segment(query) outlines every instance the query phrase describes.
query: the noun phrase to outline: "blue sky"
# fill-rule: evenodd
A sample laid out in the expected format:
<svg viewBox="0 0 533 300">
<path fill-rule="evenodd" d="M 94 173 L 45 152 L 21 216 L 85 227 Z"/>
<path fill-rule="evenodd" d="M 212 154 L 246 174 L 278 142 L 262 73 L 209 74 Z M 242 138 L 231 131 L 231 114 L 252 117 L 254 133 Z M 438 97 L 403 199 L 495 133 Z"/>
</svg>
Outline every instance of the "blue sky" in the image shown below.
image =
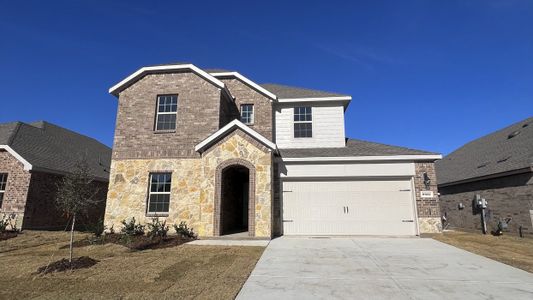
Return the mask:
<svg viewBox="0 0 533 300">
<path fill-rule="evenodd" d="M 108 145 L 112 145 L 117 103 L 115 98 L 107 93 L 108 88 L 142 66 L 179 61 L 190 61 L 198 66 L 235 69 L 258 83 L 272 82 L 350 94 L 354 98 L 346 114 L 346 135 L 350 137 L 447 153 L 471 140 L 533 115 L 533 0 L 389 1 L 212 1 L 0 1 L 0 122 L 46 120 L 96 138 Z"/>
</svg>

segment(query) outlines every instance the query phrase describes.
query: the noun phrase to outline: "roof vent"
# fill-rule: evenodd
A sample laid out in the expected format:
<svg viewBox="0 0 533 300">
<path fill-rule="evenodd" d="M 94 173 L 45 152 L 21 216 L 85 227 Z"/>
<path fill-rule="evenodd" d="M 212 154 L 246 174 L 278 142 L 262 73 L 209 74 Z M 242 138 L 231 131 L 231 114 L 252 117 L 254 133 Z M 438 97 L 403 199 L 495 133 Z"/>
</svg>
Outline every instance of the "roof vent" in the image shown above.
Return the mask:
<svg viewBox="0 0 533 300">
<path fill-rule="evenodd" d="M 522 125 L 522 128 L 524 128 L 530 125 L 528 124 L 530 123 L 526 123 Z"/>
<path fill-rule="evenodd" d="M 518 135 L 519 133 L 520 135 L 520 130 L 517 130 L 513 132 L 508 135 L 507 139 L 510 139 Z"/>
<path fill-rule="evenodd" d="M 477 168 L 481 168 L 485 167 L 490 163 L 486 162 L 485 163 L 481 163 L 483 164 L 477 166 Z"/>
</svg>

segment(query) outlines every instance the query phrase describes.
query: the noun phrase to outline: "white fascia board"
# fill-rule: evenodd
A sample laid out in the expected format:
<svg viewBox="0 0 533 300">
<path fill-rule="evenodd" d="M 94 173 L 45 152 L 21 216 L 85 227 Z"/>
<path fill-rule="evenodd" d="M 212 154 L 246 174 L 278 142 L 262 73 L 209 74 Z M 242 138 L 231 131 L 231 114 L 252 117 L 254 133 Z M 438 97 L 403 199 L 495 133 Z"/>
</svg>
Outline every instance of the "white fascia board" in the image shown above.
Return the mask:
<svg viewBox="0 0 533 300">
<path fill-rule="evenodd" d="M 229 131 L 234 127 L 238 127 L 239 128 L 264 144 L 273 150 L 277 149 L 276 145 L 260 134 L 241 122 L 239 120 L 235 119 L 201 142 L 195 146 L 195 151 L 201 150 L 210 144 L 215 141 Z"/>
<path fill-rule="evenodd" d="M 227 77 L 231 76 L 235 77 L 249 85 L 253 87 L 253 88 L 267 96 L 273 100 L 277 100 L 277 96 L 262 87 L 244 76 L 237 72 L 219 72 L 217 73 L 210 73 L 212 76 L 217 77 Z"/>
<path fill-rule="evenodd" d="M 24 168 L 24 170 L 28 171 L 32 170 L 33 166 L 26 160 L 15 151 L 8 145 L 0 145 L 0 149 L 6 150 L 9 153 L 14 157 L 20 162 L 23 164 Z"/>
<path fill-rule="evenodd" d="M 284 162 L 313 162 L 346 161 L 408 161 L 431 160 L 435 160 L 442 159 L 442 155 L 392 155 L 390 156 L 365 156 L 343 157 L 313 157 L 291 158 L 281 158 L 280 160 Z"/>
<path fill-rule="evenodd" d="M 115 85 L 109 89 L 109 93 L 116 96 L 116 91 L 125 85 L 133 81 L 137 80 L 143 76 L 147 73 L 160 71 L 164 71 L 181 70 L 188 69 L 192 71 L 218 87 L 222 89 L 225 88 L 225 84 L 208 73 L 195 66 L 192 64 L 179 64 L 177 65 L 153 66 L 148 67 L 144 67 L 138 70 Z"/>
<path fill-rule="evenodd" d="M 278 102 L 283 103 L 304 102 L 312 102 L 333 101 L 351 101 L 353 97 L 347 96 L 340 96 L 338 97 L 320 97 L 300 98 L 280 98 L 279 97 Z"/>
</svg>

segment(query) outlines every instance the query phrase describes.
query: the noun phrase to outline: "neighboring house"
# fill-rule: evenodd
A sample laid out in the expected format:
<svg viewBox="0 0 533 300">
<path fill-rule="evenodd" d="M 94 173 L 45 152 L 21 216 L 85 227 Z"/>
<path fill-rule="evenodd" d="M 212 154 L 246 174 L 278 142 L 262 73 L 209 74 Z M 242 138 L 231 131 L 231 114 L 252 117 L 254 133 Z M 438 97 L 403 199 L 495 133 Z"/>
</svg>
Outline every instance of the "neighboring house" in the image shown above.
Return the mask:
<svg viewBox="0 0 533 300">
<path fill-rule="evenodd" d="M 95 178 L 95 191 L 104 201 L 107 190 L 111 157 L 111 149 L 93 139 L 44 121 L 30 123 L 16 122 L 0 124 L 0 216 L 16 213 L 18 226 L 24 229 L 64 229 L 68 221 L 66 217 L 56 208 L 55 199 L 58 184 L 63 176 L 72 171 L 77 163 L 83 159 L 87 161 Z M 101 205 L 93 210 L 90 215 L 80 220 L 80 226 L 87 225 L 103 217 L 105 206 L 105 200 Z"/>
<path fill-rule="evenodd" d="M 450 154 L 437 163 L 438 186 L 441 194 L 441 212 L 451 227 L 482 231 L 480 214 L 473 214 L 472 201 L 477 193 L 489 203 L 486 211 L 488 230 L 494 229 L 500 220 L 511 219 L 507 231 L 517 235 L 521 226 L 524 235 L 533 237 L 533 118 L 529 118 L 468 143 Z"/>
<path fill-rule="evenodd" d="M 118 110 L 105 221 L 107 226 L 120 226 L 120 220 L 133 218 L 148 223 L 152 217 L 162 217 L 170 224 L 185 221 L 202 236 L 217 236 L 246 231 L 250 237 L 267 238 L 278 235 L 414 235 L 440 231 L 440 217 L 433 161 L 441 158 L 439 154 L 345 138 L 344 113 L 352 98 L 346 95 L 273 84 L 260 85 L 234 71 L 200 69 L 194 65 L 185 63 L 141 68 L 111 88 L 110 93 L 118 98 Z"/>
</svg>

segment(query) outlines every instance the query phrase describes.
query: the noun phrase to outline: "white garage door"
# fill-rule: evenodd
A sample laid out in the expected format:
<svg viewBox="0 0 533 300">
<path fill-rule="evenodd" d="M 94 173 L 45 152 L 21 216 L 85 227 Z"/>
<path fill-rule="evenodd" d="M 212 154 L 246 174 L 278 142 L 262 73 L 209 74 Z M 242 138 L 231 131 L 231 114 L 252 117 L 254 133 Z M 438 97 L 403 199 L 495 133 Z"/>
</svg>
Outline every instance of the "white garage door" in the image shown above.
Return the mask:
<svg viewBox="0 0 533 300">
<path fill-rule="evenodd" d="M 285 235 L 416 235 L 416 230 L 414 206 L 410 180 L 374 180 L 370 181 L 283 181 L 283 229 Z"/>
</svg>

